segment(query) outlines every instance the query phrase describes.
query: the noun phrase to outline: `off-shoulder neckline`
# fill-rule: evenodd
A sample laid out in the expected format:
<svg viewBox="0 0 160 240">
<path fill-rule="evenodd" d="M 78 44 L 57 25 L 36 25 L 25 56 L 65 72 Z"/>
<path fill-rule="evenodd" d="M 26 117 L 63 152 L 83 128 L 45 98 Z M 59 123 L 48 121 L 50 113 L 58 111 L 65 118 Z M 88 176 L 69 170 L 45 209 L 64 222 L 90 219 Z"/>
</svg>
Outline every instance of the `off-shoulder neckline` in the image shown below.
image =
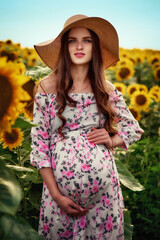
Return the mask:
<svg viewBox="0 0 160 240">
<path fill-rule="evenodd" d="M 58 94 L 54 93 L 42 93 L 38 92 L 34 95 L 36 96 L 37 95 L 41 95 L 48 96 L 46 95 L 51 96 L 55 96 Z M 70 93 L 67 95 L 90 95 L 88 94 L 93 95 L 95 94 L 93 92 L 89 92 L 87 93 Z M 115 92 L 116 91 L 117 91 L 116 87 L 114 90 L 109 92 L 108 94 L 111 94 Z"/>
</svg>

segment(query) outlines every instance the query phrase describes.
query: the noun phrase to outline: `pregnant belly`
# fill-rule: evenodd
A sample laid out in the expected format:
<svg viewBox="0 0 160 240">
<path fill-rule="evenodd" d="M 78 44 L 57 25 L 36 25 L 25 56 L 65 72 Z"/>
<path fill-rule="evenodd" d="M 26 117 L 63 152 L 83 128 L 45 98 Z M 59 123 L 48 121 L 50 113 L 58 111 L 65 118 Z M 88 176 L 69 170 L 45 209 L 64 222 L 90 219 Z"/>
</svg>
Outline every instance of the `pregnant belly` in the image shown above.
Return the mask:
<svg viewBox="0 0 160 240">
<path fill-rule="evenodd" d="M 90 143 L 85 139 L 78 138 L 74 141 L 66 141 L 63 143 L 59 142 L 54 150 L 52 160 L 52 164 L 54 171 L 54 175 L 59 188 L 62 194 L 69 197 L 79 204 L 84 207 L 89 207 L 93 205 L 101 197 L 104 192 L 110 191 L 113 186 L 113 177 L 114 169 L 110 152 L 106 149 L 104 145 L 98 145 L 96 146 Z"/>
</svg>

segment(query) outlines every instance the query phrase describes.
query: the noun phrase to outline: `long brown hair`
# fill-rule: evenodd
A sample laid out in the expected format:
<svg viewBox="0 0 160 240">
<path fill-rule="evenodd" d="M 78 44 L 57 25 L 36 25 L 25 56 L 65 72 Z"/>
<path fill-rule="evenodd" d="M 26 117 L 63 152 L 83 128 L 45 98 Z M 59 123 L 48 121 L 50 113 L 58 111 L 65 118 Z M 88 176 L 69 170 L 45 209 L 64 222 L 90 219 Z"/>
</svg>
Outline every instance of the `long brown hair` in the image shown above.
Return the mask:
<svg viewBox="0 0 160 240">
<path fill-rule="evenodd" d="M 103 62 L 100 48 L 100 44 L 99 39 L 96 33 L 89 29 L 92 39 L 92 59 L 90 63 L 88 74 L 90 81 L 91 86 L 94 94 L 98 109 L 99 115 L 102 113 L 105 115 L 106 119 L 104 125 L 105 129 L 109 132 L 110 135 L 114 135 L 117 132 L 113 125 L 114 117 L 115 119 L 115 114 L 108 101 L 109 96 L 105 87 L 105 78 L 103 66 Z M 58 112 L 58 116 L 62 121 L 62 125 L 58 128 L 58 132 L 63 138 L 65 138 L 64 134 L 62 130 L 66 122 L 66 118 L 62 114 L 67 104 L 68 105 L 76 107 L 77 102 L 70 97 L 68 93 L 71 88 L 73 84 L 73 80 L 70 71 L 70 67 L 71 61 L 68 48 L 68 38 L 69 30 L 62 36 L 61 41 L 61 47 L 58 62 L 54 72 L 57 76 L 56 94 L 56 98 L 59 108 Z M 69 104 L 66 103 L 68 100 Z"/>
</svg>

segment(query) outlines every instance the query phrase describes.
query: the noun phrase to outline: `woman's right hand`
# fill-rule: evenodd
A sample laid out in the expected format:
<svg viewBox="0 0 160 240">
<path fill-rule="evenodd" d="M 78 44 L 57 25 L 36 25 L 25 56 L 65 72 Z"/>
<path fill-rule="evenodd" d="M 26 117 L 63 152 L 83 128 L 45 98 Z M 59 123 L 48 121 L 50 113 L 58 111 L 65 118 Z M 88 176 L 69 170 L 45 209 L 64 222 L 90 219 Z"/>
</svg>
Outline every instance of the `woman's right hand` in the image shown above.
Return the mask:
<svg viewBox="0 0 160 240">
<path fill-rule="evenodd" d="M 74 202 L 73 200 L 68 197 L 62 195 L 62 196 L 57 199 L 56 200 L 57 203 L 61 209 L 69 215 L 74 217 L 78 217 L 83 216 L 90 210 L 87 208 L 83 208 L 79 205 Z"/>
</svg>

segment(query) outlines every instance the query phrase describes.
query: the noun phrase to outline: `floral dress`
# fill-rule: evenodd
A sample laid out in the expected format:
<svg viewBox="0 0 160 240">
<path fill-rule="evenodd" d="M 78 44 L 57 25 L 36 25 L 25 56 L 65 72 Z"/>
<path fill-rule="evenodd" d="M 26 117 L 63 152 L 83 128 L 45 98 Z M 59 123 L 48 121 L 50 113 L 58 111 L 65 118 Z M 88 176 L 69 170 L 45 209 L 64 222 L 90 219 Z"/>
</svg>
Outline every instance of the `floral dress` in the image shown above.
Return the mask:
<svg viewBox="0 0 160 240">
<path fill-rule="evenodd" d="M 53 199 L 44 181 L 43 184 L 42 197 L 41 202 L 38 233 L 46 240 L 62 240 L 66 239 L 83 240 L 124 240 L 124 234 L 123 210 L 124 206 L 118 174 L 112 150 L 107 148 L 104 144 L 94 144 L 88 140 L 86 134 L 91 131 L 91 127 L 98 128 L 104 128 L 105 115 L 99 116 L 95 98 L 93 93 L 69 93 L 70 97 L 77 101 L 76 107 L 66 106 L 63 115 L 67 120 L 63 130 L 66 139 L 62 140 L 57 130 L 62 123 L 60 119 L 57 115 L 58 110 L 57 106 L 55 93 L 37 93 L 35 97 L 33 115 L 33 122 L 40 125 L 32 128 L 31 133 L 32 142 L 31 143 L 32 150 L 30 154 L 30 162 L 32 166 L 35 166 L 38 170 L 44 167 L 48 167 L 52 168 L 58 187 L 62 194 L 69 197 L 82 207 L 88 207 L 89 211 L 85 216 L 79 217 L 72 217 L 63 212 Z M 118 134 L 124 141 L 123 149 L 127 150 L 129 145 L 140 139 L 143 131 L 127 107 L 122 95 L 116 88 L 115 90 L 109 93 L 109 100 L 116 113 L 116 122 L 118 130 Z"/>
</svg>

